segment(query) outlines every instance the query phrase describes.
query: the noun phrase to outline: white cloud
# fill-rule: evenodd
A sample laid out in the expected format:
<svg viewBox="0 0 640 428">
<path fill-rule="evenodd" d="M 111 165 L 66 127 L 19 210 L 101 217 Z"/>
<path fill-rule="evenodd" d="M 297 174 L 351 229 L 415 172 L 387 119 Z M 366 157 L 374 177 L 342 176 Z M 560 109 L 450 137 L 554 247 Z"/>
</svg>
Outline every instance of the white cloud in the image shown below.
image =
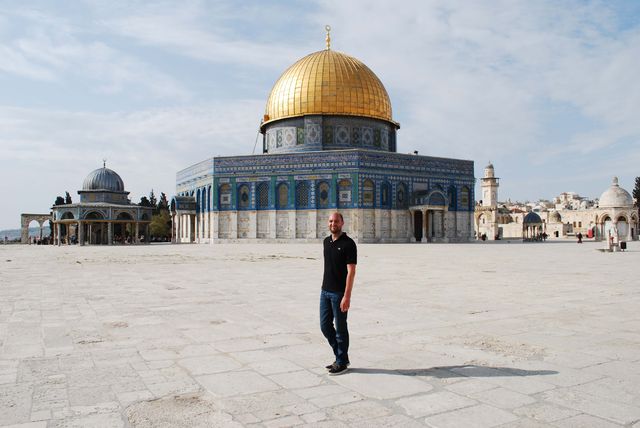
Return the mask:
<svg viewBox="0 0 640 428">
<path fill-rule="evenodd" d="M 181 101 L 188 100 L 191 96 L 189 90 L 180 82 L 168 74 L 158 70 L 132 55 L 121 51 L 101 41 L 95 41 L 86 37 L 79 23 L 77 28 L 63 20 L 57 21 L 40 13 L 34 13 L 27 11 L 16 11 L 13 15 L 25 20 L 21 34 L 15 38 L 5 32 L 0 40 L 0 70 L 30 79 L 72 82 L 83 79 L 97 83 L 94 87 L 97 92 L 112 93 L 122 92 L 133 88 L 139 96 L 151 95 L 155 97 L 176 99 Z"/>
<path fill-rule="evenodd" d="M 294 49 L 285 44 L 276 44 L 248 39 L 241 36 L 236 36 L 229 31 L 229 22 L 224 22 L 225 19 L 239 19 L 225 10 L 208 11 L 189 2 L 188 7 L 177 11 L 174 4 L 167 8 L 157 5 L 130 10 L 126 16 L 119 16 L 100 21 L 105 31 L 130 38 L 142 45 L 158 47 L 165 49 L 175 54 L 213 63 L 224 64 L 240 64 L 246 66 L 264 68 L 279 68 L 300 53 L 298 49 Z M 203 16 L 208 16 L 212 21 L 203 23 Z"/>
<path fill-rule="evenodd" d="M 17 224 L 19 212 L 47 212 L 55 196 L 68 191 L 73 195 L 81 187 L 83 178 L 91 171 L 101 166 L 102 159 L 107 158 L 107 165 L 121 175 L 135 202 L 153 188 L 158 194 L 162 191 L 171 196 L 175 190 L 175 172 L 214 155 L 251 154 L 258 127 L 257 119 L 265 106 L 262 100 L 239 100 L 235 102 L 180 108 L 157 109 L 125 113 L 95 113 L 0 107 L 0 153 L 4 166 L 0 171 L 2 195 L 7 195 L 4 208 L 0 214 L 0 229 Z M 20 183 L 19 191 L 15 191 L 15 183 Z"/>
<path fill-rule="evenodd" d="M 6 46 L 0 46 L 0 71 L 26 77 L 31 79 L 51 81 L 55 78 L 54 74 L 46 67 L 35 64 L 26 57 L 24 53 Z"/>
</svg>

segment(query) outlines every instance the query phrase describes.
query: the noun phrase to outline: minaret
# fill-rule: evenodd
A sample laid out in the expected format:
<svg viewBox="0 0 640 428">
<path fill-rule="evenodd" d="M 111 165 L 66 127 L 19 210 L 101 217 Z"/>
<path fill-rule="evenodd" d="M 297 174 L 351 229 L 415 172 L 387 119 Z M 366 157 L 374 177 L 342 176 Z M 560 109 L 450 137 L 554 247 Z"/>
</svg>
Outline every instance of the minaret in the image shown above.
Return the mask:
<svg viewBox="0 0 640 428">
<path fill-rule="evenodd" d="M 497 176 L 495 178 L 494 168 L 491 162 L 484 168 L 484 176 L 481 180 L 482 200 L 482 206 L 487 207 L 497 207 L 497 192 L 499 185 Z"/>
</svg>

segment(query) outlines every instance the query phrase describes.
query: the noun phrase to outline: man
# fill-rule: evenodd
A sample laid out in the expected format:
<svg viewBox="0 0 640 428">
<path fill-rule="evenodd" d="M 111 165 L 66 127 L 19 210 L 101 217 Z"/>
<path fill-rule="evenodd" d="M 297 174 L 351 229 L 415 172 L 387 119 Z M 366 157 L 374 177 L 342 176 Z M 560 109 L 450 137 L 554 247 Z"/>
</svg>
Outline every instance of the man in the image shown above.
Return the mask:
<svg viewBox="0 0 640 428">
<path fill-rule="evenodd" d="M 331 375 L 338 375 L 346 372 L 350 363 L 348 355 L 349 339 L 347 324 L 347 316 L 350 305 L 351 295 L 356 271 L 357 257 L 357 248 L 355 242 L 342 231 L 344 220 L 342 215 L 337 212 L 331 215 L 328 222 L 328 227 L 331 234 L 325 238 L 323 243 L 324 257 L 324 271 L 320 302 L 320 322 L 321 330 L 332 348 L 336 360 L 326 367 Z"/>
</svg>

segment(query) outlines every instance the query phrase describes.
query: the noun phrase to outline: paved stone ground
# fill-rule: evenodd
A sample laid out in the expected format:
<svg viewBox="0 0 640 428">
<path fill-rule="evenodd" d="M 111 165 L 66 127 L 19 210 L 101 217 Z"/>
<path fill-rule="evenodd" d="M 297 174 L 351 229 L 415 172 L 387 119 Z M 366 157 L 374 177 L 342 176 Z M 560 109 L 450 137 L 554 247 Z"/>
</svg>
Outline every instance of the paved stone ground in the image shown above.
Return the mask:
<svg viewBox="0 0 640 428">
<path fill-rule="evenodd" d="M 254 426 L 279 427 L 301 425 L 325 427 L 420 426 L 443 427 L 640 427 L 640 243 L 630 243 L 627 253 L 600 253 L 596 243 L 548 242 L 544 244 L 478 243 L 463 245 L 362 245 L 350 317 L 352 371 L 342 376 L 328 377 L 323 368 L 333 357 L 318 328 L 318 299 L 322 265 L 320 244 L 269 245 L 265 244 L 120 247 L 72 247 L 0 246 L 0 425 L 27 427 L 171 427 Z"/>
</svg>

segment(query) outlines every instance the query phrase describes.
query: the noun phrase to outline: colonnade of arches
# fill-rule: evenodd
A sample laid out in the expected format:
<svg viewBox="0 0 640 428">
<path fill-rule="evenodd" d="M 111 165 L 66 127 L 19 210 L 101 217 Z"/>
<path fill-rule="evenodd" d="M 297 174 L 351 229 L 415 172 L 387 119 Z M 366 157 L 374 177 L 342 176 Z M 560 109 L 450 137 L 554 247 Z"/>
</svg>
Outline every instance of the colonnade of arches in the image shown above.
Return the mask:
<svg viewBox="0 0 640 428">
<path fill-rule="evenodd" d="M 76 219 L 72 212 L 64 212 L 59 220 L 54 221 L 54 243 L 58 245 L 67 244 L 92 245 L 135 244 L 143 242 L 148 243 L 150 219 L 146 213 L 141 216 L 140 220 L 135 220 L 130 213 L 125 212 L 119 213 L 115 219 L 108 219 L 103 212 L 95 211 L 88 212 L 82 218 Z"/>
</svg>

